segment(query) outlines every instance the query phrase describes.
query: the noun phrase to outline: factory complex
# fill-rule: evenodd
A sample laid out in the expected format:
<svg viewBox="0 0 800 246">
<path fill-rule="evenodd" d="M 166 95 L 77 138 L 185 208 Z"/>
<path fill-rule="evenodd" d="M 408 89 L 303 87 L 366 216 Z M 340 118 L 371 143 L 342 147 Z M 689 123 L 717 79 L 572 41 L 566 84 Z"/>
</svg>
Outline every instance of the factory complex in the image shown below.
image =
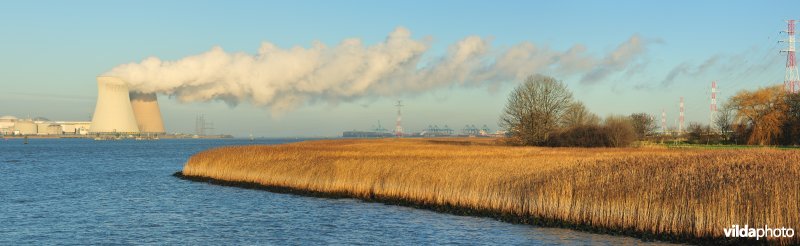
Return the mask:
<svg viewBox="0 0 800 246">
<path fill-rule="evenodd" d="M 116 77 L 101 76 L 96 78 L 98 83 L 98 96 L 94 113 L 91 121 L 51 121 L 45 118 L 21 119 L 14 116 L 0 116 L 0 135 L 7 136 L 56 136 L 67 137 L 71 136 L 78 137 L 82 136 L 89 137 L 140 137 L 144 136 L 156 138 L 166 133 L 155 93 L 144 93 L 133 91 L 129 91 L 127 83 Z"/>
<path fill-rule="evenodd" d="M 0 116 L 0 135 L 8 136 L 12 136 L 16 135 L 20 136 L 25 135 L 87 135 L 91 126 L 91 122 L 87 121 L 52 121 L 42 118 L 26 119 L 22 119 L 12 116 Z"/>
</svg>

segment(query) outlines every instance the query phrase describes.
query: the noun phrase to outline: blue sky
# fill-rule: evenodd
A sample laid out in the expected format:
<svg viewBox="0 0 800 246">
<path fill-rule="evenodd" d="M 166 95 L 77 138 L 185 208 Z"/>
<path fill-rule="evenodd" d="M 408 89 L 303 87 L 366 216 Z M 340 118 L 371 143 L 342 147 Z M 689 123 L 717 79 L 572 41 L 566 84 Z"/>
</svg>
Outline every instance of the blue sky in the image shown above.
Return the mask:
<svg viewBox="0 0 800 246">
<path fill-rule="evenodd" d="M 140 61 L 152 55 L 164 60 L 177 60 L 219 46 L 229 52 L 256 53 L 261 42 L 267 41 L 286 49 L 296 46 L 310 47 L 315 40 L 333 46 L 348 38 L 360 38 L 366 46 L 381 42 L 397 27 L 406 27 L 415 39 L 430 38 L 430 48 L 425 55 L 431 57 L 443 55 L 451 44 L 471 35 L 487 38 L 497 50 L 526 41 L 558 51 L 565 51 L 575 45 L 585 46 L 587 54 L 602 58 L 635 34 L 645 40 L 646 48 L 635 61 L 598 82 L 580 83 L 581 74 L 558 74 L 578 98 L 600 116 L 638 112 L 658 114 L 665 108 L 671 125 L 678 114 L 678 97 L 685 96 L 687 121 L 708 122 L 709 81 L 718 80 L 721 99 L 741 90 L 782 83 L 784 72 L 779 31 L 785 28 L 785 19 L 800 19 L 800 1 L 504 1 L 379 1 L 375 2 L 355 1 L 85 1 L 74 2 L 22 1 L 4 3 L 0 15 L 0 115 L 39 116 L 60 120 L 90 120 L 97 92 L 95 77 L 121 64 Z M 257 136 L 336 136 L 343 130 L 368 129 L 380 122 L 386 128 L 394 127 L 393 101 L 404 100 L 404 127 L 415 132 L 433 124 L 462 128 L 466 124 L 487 125 L 494 130 L 508 93 L 520 81 L 509 81 L 492 88 L 452 86 L 390 97 L 367 97 L 337 104 L 311 103 L 277 115 L 268 109 L 243 102 L 233 107 L 220 101 L 183 103 L 162 94 L 160 100 L 166 126 L 170 132 L 193 132 L 195 115 L 204 114 L 215 126 L 215 132 L 246 136 L 251 132 Z"/>
</svg>

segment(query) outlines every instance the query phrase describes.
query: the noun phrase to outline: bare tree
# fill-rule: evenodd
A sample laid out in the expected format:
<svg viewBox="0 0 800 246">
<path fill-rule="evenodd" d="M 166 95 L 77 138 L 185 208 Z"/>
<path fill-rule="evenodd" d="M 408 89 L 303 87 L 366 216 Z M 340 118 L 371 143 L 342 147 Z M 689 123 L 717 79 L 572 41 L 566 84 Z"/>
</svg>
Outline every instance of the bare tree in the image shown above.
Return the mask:
<svg viewBox="0 0 800 246">
<path fill-rule="evenodd" d="M 547 139 L 551 131 L 558 128 L 564 114 L 573 102 L 573 98 L 571 93 L 563 83 L 551 77 L 539 75 L 530 76 L 511 93 L 503 113 L 500 118 L 500 126 L 506 129 L 511 136 L 512 141 L 517 144 L 528 145 L 542 145 Z"/>
<path fill-rule="evenodd" d="M 722 134 L 727 139 L 729 139 L 731 134 L 733 130 L 733 124 L 736 116 L 735 107 L 729 103 L 725 103 L 716 113 L 714 119 L 714 124 L 721 135 Z"/>
<path fill-rule="evenodd" d="M 638 138 L 641 139 L 645 138 L 645 137 L 653 134 L 657 128 L 654 118 L 649 115 L 645 113 L 634 113 L 629 116 L 633 127 L 635 131 Z"/>
<path fill-rule="evenodd" d="M 562 122 L 561 123 L 562 127 L 569 128 L 585 125 L 596 125 L 600 123 L 600 118 L 596 115 L 592 113 L 586 108 L 584 104 L 578 101 L 574 101 L 565 112 L 562 118 Z"/>
</svg>

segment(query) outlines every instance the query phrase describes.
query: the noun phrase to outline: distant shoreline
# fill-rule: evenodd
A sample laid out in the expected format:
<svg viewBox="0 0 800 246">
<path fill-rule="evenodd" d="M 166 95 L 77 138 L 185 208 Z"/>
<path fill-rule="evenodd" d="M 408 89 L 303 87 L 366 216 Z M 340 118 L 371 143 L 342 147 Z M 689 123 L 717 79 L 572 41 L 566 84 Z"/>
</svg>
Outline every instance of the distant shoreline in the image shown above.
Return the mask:
<svg viewBox="0 0 800 246">
<path fill-rule="evenodd" d="M 426 209 L 453 214 L 489 217 L 508 222 L 551 227 L 560 227 L 607 234 L 631 236 L 649 240 L 702 244 L 799 244 L 798 237 L 780 240 L 760 241 L 725 238 L 721 231 L 732 223 L 759 225 L 767 221 L 797 228 L 800 223 L 798 214 L 775 213 L 767 211 L 797 211 L 798 194 L 782 193 L 776 189 L 800 189 L 800 151 L 761 149 L 744 150 L 652 149 L 648 148 L 606 149 L 546 148 L 497 146 L 493 141 L 476 139 L 401 139 L 349 140 L 343 139 L 315 141 L 271 146 L 246 146 L 216 148 L 199 153 L 189 159 L 181 172 L 173 174 L 182 179 L 222 185 L 320 197 L 351 198 Z M 771 177 L 758 173 L 772 168 L 785 170 L 782 174 Z M 736 192 L 743 187 L 761 187 L 757 190 Z M 735 167 L 744 169 L 732 173 L 728 170 Z"/>
<path fill-rule="evenodd" d="M 26 139 L 24 138 L 33 139 L 94 139 L 97 135 L 3 135 L 0 139 Z M 213 135 L 194 137 L 190 135 L 158 135 L 158 139 L 234 139 L 234 137 L 230 135 Z M 135 139 L 133 138 L 125 137 L 121 139 Z M 108 136 L 107 134 L 102 136 Z"/>
</svg>

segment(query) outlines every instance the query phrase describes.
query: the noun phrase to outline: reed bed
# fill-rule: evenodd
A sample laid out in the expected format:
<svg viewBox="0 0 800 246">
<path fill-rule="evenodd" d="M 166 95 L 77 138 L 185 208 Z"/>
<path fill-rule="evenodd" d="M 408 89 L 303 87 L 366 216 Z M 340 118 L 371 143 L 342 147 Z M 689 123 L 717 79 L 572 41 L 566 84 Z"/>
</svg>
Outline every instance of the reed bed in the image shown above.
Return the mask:
<svg viewBox="0 0 800 246">
<path fill-rule="evenodd" d="M 268 187 L 286 188 L 320 194 L 336 194 L 369 200 L 395 202 L 433 208 L 445 208 L 470 214 L 482 214 L 516 222 L 565 227 L 645 238 L 695 243 L 726 244 L 753 243 L 724 237 L 723 228 L 739 225 L 800 228 L 800 151 L 770 149 L 716 150 L 650 148 L 554 148 L 501 146 L 487 140 L 380 139 L 376 140 L 324 140 L 269 146 L 245 146 L 216 148 L 193 155 L 181 171 L 184 176 L 234 182 L 254 183 Z M 771 238 L 757 242 L 783 245 L 800 244 L 800 235 L 792 238 Z"/>
</svg>

